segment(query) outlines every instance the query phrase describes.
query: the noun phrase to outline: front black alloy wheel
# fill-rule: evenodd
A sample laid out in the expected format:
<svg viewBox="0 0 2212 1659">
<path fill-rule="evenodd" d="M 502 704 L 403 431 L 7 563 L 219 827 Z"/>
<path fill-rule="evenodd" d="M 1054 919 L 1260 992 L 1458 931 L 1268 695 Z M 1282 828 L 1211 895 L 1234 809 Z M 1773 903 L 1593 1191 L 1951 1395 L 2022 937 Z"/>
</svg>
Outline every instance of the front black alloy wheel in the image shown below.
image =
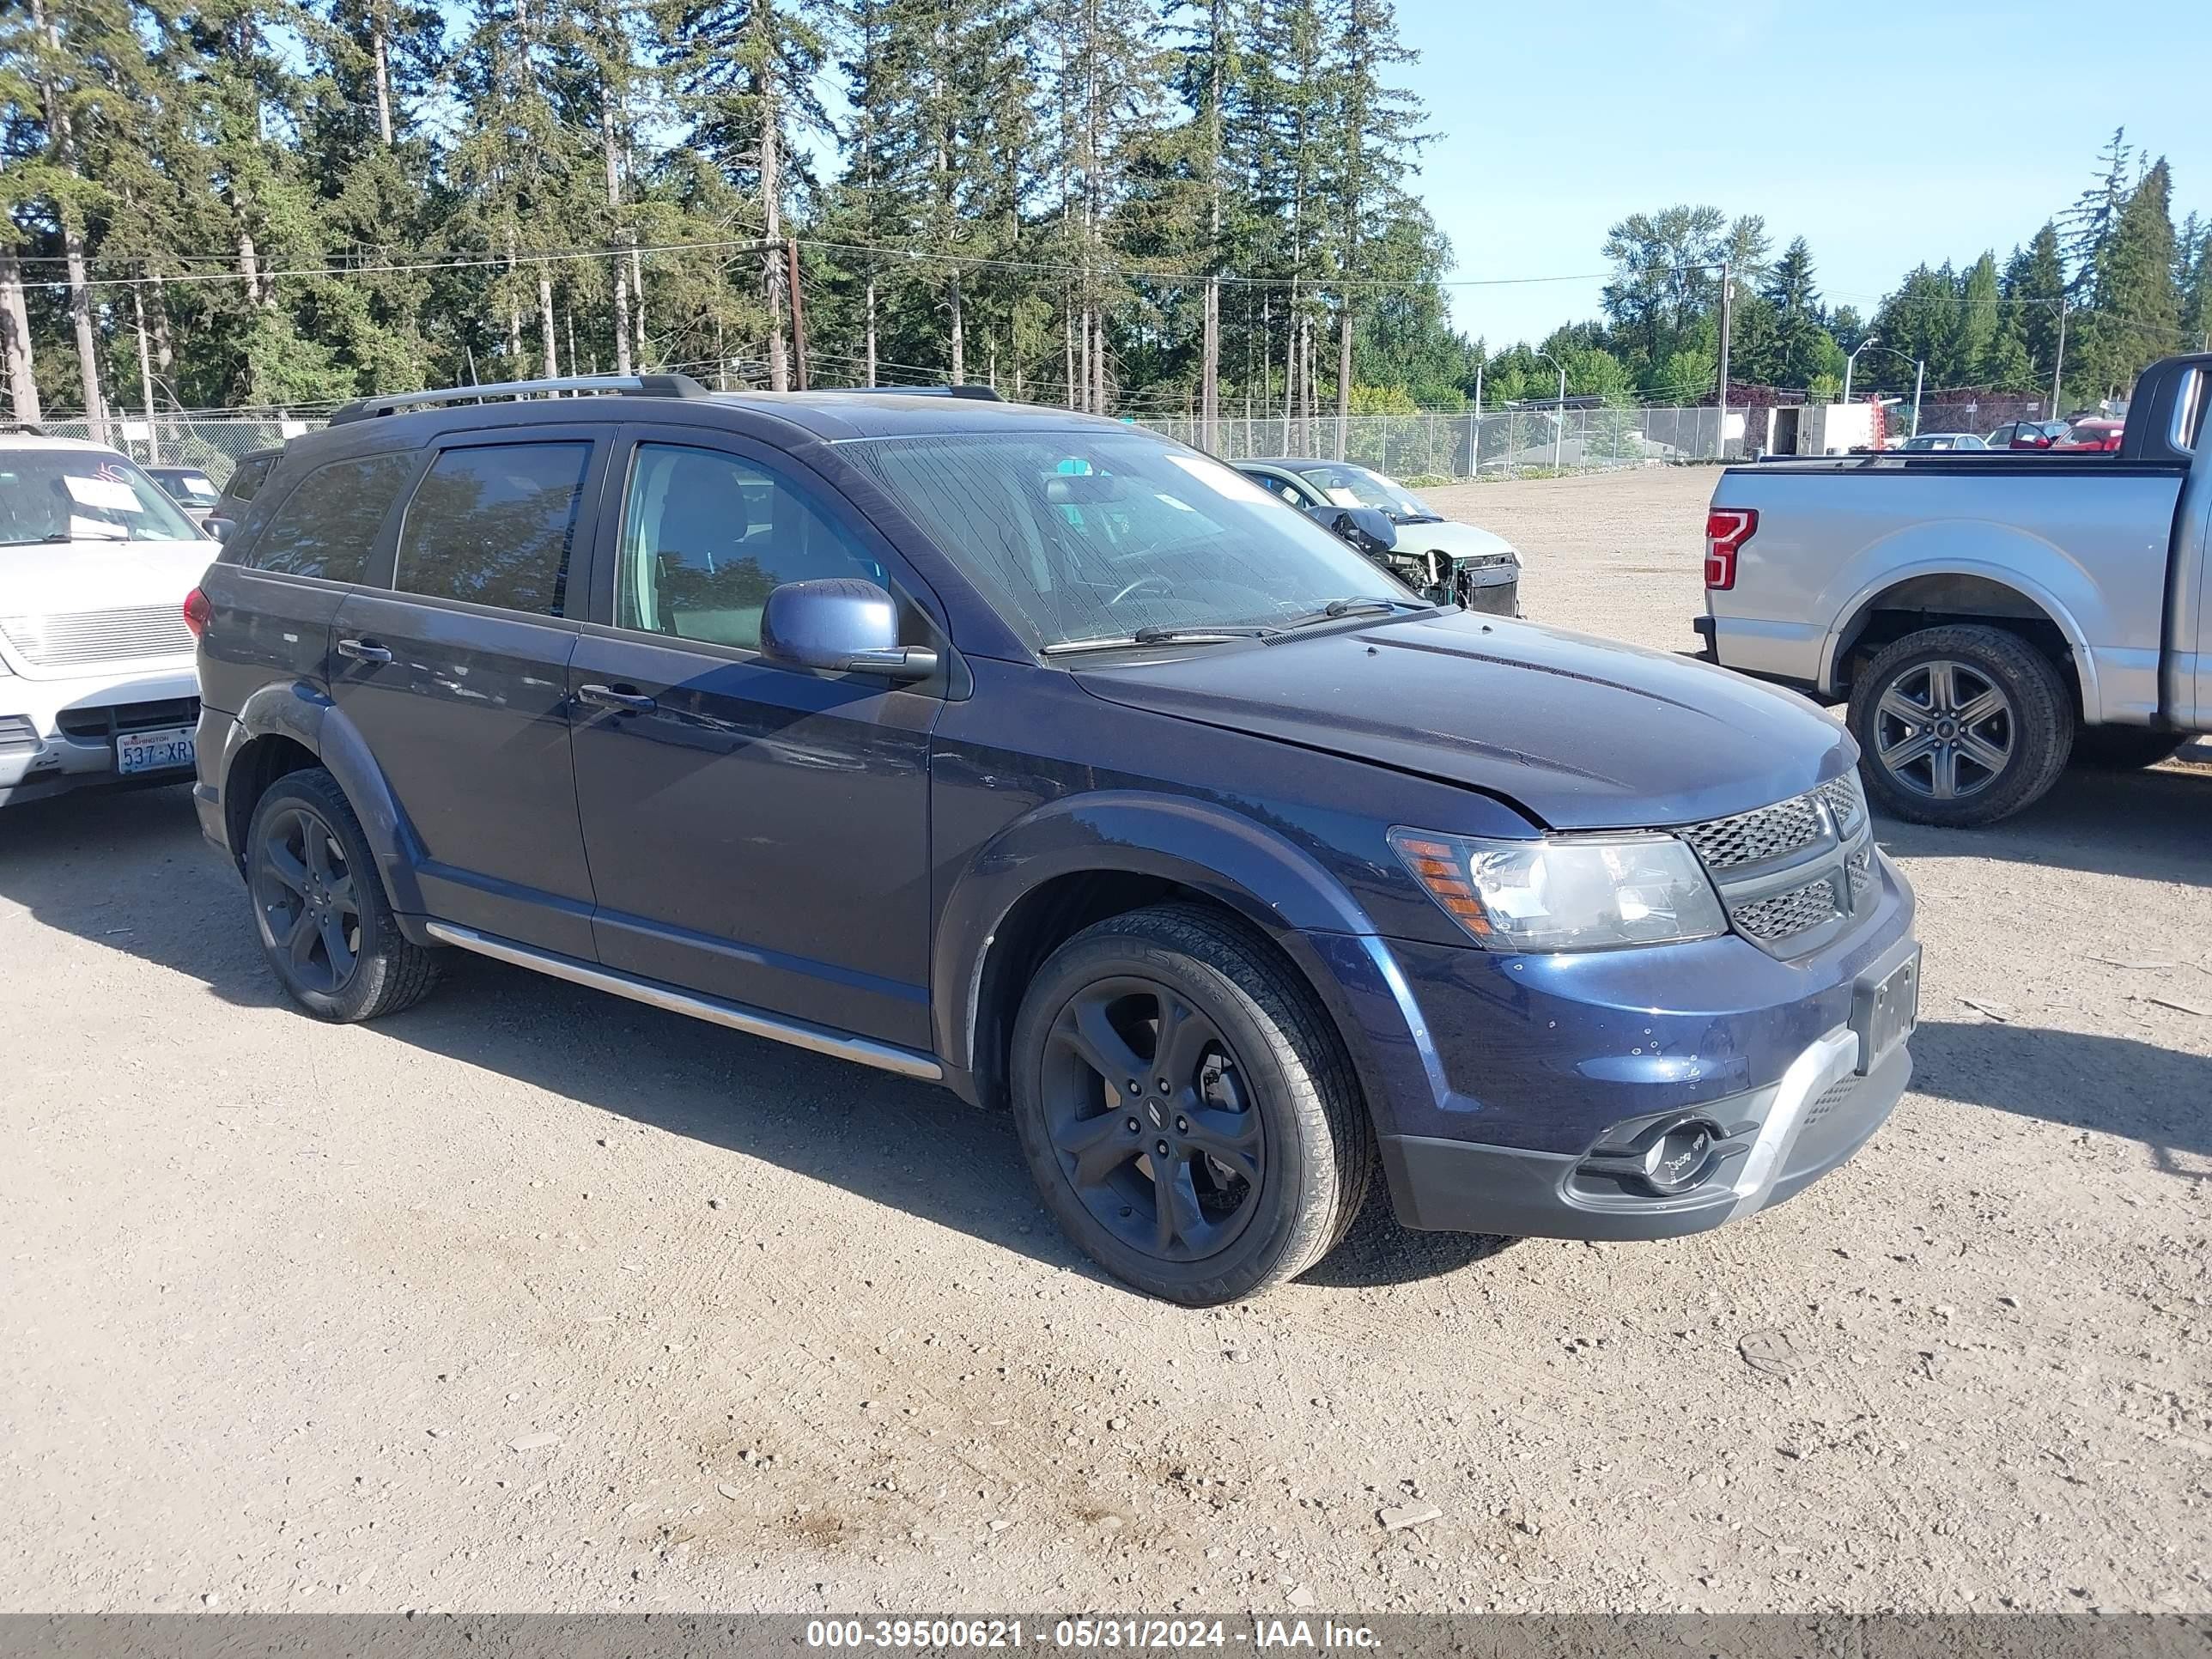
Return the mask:
<svg viewBox="0 0 2212 1659">
<path fill-rule="evenodd" d="M 1186 1305 L 1206 1306 L 1235 1299 L 1304 1271 L 1339 1243 L 1364 1198 L 1374 1155 L 1373 1134 L 1340 1036 L 1304 980 L 1267 943 L 1231 916 L 1194 905 L 1168 904 L 1102 921 L 1060 945 L 1034 976 L 1016 1020 L 1009 1058 L 1012 1102 L 1027 1160 L 1042 1200 L 1073 1239 L 1106 1270 L 1138 1289 Z"/>
<path fill-rule="evenodd" d="M 255 804 L 241 860 L 264 953 L 287 994 L 304 1009 L 321 1018 L 345 1023 L 368 1019 L 406 1007 L 428 992 L 436 979 L 437 953 L 407 939 L 392 911 L 375 860 L 356 815 L 333 776 L 320 768 L 286 773 Z"/>
<path fill-rule="evenodd" d="M 360 897 L 353 871 L 334 830 L 313 806 L 288 802 L 269 817 L 250 874 L 264 949 L 283 953 L 292 978 L 302 989 L 333 996 L 342 992 L 358 970 L 362 923 Z"/>
<path fill-rule="evenodd" d="M 1093 1218 L 1131 1246 L 1169 1261 L 1204 1260 L 1228 1246 L 1249 1223 L 1265 1176 L 1266 1142 L 1246 1074 L 1217 1026 L 1174 988 L 1152 978 L 1123 975 L 1082 987 L 1062 1007 L 1052 1025 L 1041 1102 L 1060 1170 Z"/>
</svg>

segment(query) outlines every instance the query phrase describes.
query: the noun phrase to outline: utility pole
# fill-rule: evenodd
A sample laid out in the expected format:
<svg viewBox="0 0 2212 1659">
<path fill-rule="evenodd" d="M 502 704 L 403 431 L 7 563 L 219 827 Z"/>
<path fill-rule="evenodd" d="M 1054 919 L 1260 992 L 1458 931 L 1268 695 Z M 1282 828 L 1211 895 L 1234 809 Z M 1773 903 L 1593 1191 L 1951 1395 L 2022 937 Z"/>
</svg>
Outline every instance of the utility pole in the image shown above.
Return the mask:
<svg viewBox="0 0 2212 1659">
<path fill-rule="evenodd" d="M 1566 376 L 1564 366 L 1559 360 L 1547 353 L 1540 350 L 1534 354 L 1538 358 L 1553 362 L 1559 372 L 1559 397 L 1555 415 L 1554 473 L 1558 474 L 1562 469 L 1565 403 L 1566 389 Z"/>
<path fill-rule="evenodd" d="M 794 238 L 785 242 L 787 282 L 791 309 L 796 389 L 804 392 L 809 388 L 806 336 L 800 287 L 798 244 Z"/>
<path fill-rule="evenodd" d="M 1474 410 L 1470 423 L 1470 477 L 1480 479 L 1480 450 L 1481 429 L 1484 376 L 1486 363 L 1479 361 L 1474 398 Z"/>
<path fill-rule="evenodd" d="M 1723 260 L 1721 266 L 1721 313 L 1719 334 L 1718 393 L 1718 421 L 1715 459 L 1724 462 L 1729 404 L 1732 321 L 1732 287 L 1729 262 Z"/>
<path fill-rule="evenodd" d="M 2059 301 L 2059 322 L 2053 375 L 2051 418 L 2056 420 L 2060 417 L 2063 368 L 2068 316 L 2066 296 L 2062 293 Z"/>
<path fill-rule="evenodd" d="M 137 332 L 137 344 L 143 404 L 145 412 L 148 441 L 148 461 L 150 465 L 161 464 L 157 428 L 155 424 L 153 386 L 145 311 L 141 284 L 134 283 L 131 287 Z"/>
<path fill-rule="evenodd" d="M 1911 436 L 1918 436 L 1922 394 L 1924 381 L 1925 359 L 1916 362 L 1916 383 L 1912 411 Z"/>
</svg>

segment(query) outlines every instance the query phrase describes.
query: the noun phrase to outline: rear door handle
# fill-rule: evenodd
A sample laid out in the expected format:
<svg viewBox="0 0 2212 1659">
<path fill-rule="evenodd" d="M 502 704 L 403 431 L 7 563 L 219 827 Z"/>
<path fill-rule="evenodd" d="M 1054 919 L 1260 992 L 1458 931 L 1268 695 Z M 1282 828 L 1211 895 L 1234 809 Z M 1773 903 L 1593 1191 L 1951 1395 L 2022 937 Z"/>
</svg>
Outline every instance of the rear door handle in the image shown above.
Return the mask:
<svg viewBox="0 0 2212 1659">
<path fill-rule="evenodd" d="M 372 640 L 349 638 L 342 638 L 337 641 L 337 649 L 340 655 L 364 663 L 375 664 L 390 663 L 392 659 L 392 651 Z"/>
<path fill-rule="evenodd" d="M 579 701 L 593 707 L 630 712 L 647 712 L 657 708 L 656 700 L 653 696 L 598 684 L 586 684 L 578 688 L 577 695 Z"/>
</svg>

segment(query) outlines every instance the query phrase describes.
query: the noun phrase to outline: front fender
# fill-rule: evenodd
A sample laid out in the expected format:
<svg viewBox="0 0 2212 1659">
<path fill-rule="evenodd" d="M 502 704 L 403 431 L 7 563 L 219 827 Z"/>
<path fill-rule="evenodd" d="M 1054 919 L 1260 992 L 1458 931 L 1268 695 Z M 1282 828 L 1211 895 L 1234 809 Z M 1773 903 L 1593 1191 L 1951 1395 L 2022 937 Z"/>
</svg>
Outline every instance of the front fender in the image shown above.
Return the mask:
<svg viewBox="0 0 2212 1659">
<path fill-rule="evenodd" d="M 2099 583 L 2072 556 L 2047 540 L 2004 526 L 1937 522 L 1911 525 L 1866 547 L 1840 569 L 1821 599 L 1820 611 L 1836 618 L 1824 642 L 1820 686 L 1830 696 L 1838 691 L 1844 653 L 1861 632 L 1869 611 L 1883 592 L 1919 577 L 1970 576 L 2011 589 L 2041 611 L 2067 639 L 2081 689 L 2083 720 L 2096 724 L 2103 703 L 2089 628 L 2104 617 L 2106 603 Z"/>
<path fill-rule="evenodd" d="M 1263 930 L 1289 953 L 1341 1023 L 1341 1008 L 1328 970 L 1300 934 L 1372 934 L 1376 928 L 1346 889 L 1312 855 L 1255 820 L 1206 801 L 1126 790 L 1071 795 L 1044 804 L 1005 827 L 979 850 L 954 882 L 941 908 L 933 950 L 935 1038 L 939 1055 L 963 1071 L 972 1066 L 983 967 L 1003 921 L 1024 896 L 1058 877 L 1102 872 L 1153 877 L 1178 884 L 1219 902 Z"/>
<path fill-rule="evenodd" d="M 283 738 L 306 747 L 335 778 L 357 816 L 374 855 L 392 908 L 406 915 L 426 911 L 416 874 L 420 860 L 420 845 L 357 727 L 326 695 L 301 682 L 268 684 L 251 694 L 236 716 L 232 752 L 224 757 L 222 776 L 230 780 L 246 744 L 261 738 Z"/>
</svg>

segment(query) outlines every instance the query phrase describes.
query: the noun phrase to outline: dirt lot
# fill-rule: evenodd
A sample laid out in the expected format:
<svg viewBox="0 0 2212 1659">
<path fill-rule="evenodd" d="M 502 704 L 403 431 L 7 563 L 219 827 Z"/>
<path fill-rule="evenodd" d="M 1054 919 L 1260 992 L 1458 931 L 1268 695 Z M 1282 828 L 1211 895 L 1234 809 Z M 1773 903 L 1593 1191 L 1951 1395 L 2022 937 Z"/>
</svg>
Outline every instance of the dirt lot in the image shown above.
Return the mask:
<svg viewBox="0 0 2212 1659">
<path fill-rule="evenodd" d="M 1138 1300 L 1091 1272 L 1036 1210 L 1008 1128 L 939 1093 L 471 959 L 420 1009 L 373 1029 L 327 1029 L 276 1006 L 234 878 L 199 840 L 181 790 L 0 812 L 0 1608 L 968 1608 L 978 1611 L 1344 1608 L 2206 1608 L 2212 1523 L 2212 763 L 2112 781 L 2074 781 L 2014 824 L 1972 836 L 1884 827 L 1920 890 L 1928 957 L 1917 1090 L 1858 1160 L 1790 1206 L 1711 1236 L 1651 1247 L 1409 1237 L 1370 1224 L 1310 1278 L 1252 1305 L 1199 1316 Z M 1689 644 L 1706 474 L 1685 471 L 1435 492 L 1526 550 L 1532 615 L 1668 649 Z M 1419 1500 L 1437 1520 L 1386 1532 L 1376 1511 Z"/>
</svg>

